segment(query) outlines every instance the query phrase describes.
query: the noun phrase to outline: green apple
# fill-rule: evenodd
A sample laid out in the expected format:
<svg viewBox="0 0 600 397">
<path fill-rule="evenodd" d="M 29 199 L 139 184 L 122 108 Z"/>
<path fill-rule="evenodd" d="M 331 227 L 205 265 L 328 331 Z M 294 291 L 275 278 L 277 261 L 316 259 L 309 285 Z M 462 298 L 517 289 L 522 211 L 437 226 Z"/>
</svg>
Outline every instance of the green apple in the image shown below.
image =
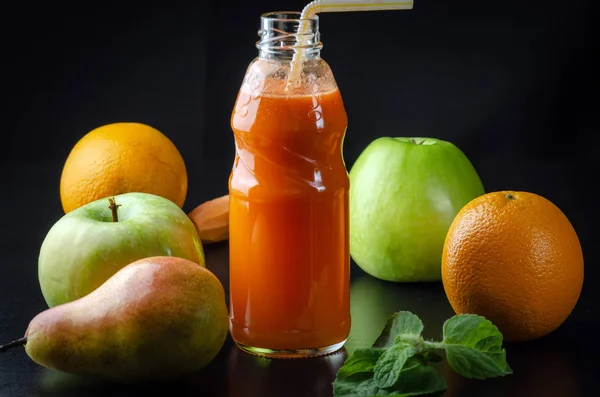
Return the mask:
<svg viewBox="0 0 600 397">
<path fill-rule="evenodd" d="M 350 252 L 353 259 L 366 273 L 383 280 L 398 282 L 424 282 L 441 280 L 441 256 L 446 235 L 453 220 L 462 207 L 475 198 L 485 193 L 482 183 L 472 164 L 460 149 L 450 142 L 431 138 L 399 138 L 383 137 L 375 140 L 361 153 L 350 171 Z"/>
<path fill-rule="evenodd" d="M 49 307 L 69 302 L 89 294 L 123 267 L 136 260 L 153 256 L 172 256 L 185 258 L 205 267 L 203 247 L 195 227 L 185 212 L 170 200 L 156 195 L 143 193 L 128 193 L 92 202 L 66 214 L 52 226 L 42 243 L 38 261 L 38 275 L 42 293 Z"/>
</svg>

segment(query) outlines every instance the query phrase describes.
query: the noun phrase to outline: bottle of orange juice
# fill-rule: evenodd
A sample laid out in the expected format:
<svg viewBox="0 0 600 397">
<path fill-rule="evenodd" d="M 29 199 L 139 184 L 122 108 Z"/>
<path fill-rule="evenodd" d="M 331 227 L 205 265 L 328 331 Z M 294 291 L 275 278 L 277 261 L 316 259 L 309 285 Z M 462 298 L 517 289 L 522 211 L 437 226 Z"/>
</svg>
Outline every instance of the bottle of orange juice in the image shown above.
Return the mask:
<svg viewBox="0 0 600 397">
<path fill-rule="evenodd" d="M 236 155 L 229 183 L 230 207 L 230 331 L 235 342 L 243 350 L 252 354 L 274 358 L 313 357 L 335 352 L 343 346 L 350 331 L 349 286 L 350 268 L 348 222 L 348 196 L 349 180 L 342 154 L 342 145 L 348 121 L 341 95 L 330 67 L 320 56 L 321 47 L 318 15 L 301 21 L 299 13 L 267 13 L 261 17 L 260 40 L 257 44 L 259 55 L 248 67 L 232 114 L 231 123 L 235 138 Z M 301 70 L 294 79 L 290 73 L 294 54 L 301 45 L 303 52 Z"/>
</svg>

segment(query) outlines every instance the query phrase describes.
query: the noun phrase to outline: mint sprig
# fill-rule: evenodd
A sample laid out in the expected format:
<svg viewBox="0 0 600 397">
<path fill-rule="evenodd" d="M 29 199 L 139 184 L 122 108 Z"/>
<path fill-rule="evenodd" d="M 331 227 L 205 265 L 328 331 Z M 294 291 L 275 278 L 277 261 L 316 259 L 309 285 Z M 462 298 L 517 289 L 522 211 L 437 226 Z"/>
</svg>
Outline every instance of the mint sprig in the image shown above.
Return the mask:
<svg viewBox="0 0 600 397">
<path fill-rule="evenodd" d="M 381 334 L 371 348 L 355 350 L 339 370 L 333 384 L 334 397 L 385 396 L 404 397 L 425 395 L 442 392 L 447 388 L 445 380 L 430 364 L 444 359 L 437 351 L 443 350 L 450 366 L 462 376 L 473 379 L 485 379 L 509 375 L 513 372 L 506 361 L 506 353 L 502 346 L 502 334 L 489 320 L 477 315 L 457 315 L 446 321 L 443 327 L 443 338 L 441 342 L 426 341 L 421 335 L 424 327 L 420 319 L 411 312 L 397 312 L 388 320 Z"/>
</svg>

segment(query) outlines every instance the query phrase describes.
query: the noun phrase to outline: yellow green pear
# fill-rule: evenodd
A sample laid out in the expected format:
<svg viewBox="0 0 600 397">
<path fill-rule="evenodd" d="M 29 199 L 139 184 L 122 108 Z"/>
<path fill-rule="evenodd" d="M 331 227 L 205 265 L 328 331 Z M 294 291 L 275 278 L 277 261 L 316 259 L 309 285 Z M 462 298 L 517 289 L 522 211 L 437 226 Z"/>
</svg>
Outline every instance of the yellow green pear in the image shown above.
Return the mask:
<svg viewBox="0 0 600 397">
<path fill-rule="evenodd" d="M 135 383 L 149 381 L 166 381 L 199 371 L 214 359 L 224 344 L 228 331 L 228 314 L 223 286 L 215 275 L 206 268 L 186 259 L 174 257 L 152 257 L 136 261 L 121 269 L 90 294 L 71 302 L 56 306 L 38 314 L 30 323 L 23 338 L 0 348 L 0 352 L 10 347 L 24 344 L 27 353 L 33 361 L 43 366 L 67 373 L 93 376 L 124 383 Z"/>
</svg>

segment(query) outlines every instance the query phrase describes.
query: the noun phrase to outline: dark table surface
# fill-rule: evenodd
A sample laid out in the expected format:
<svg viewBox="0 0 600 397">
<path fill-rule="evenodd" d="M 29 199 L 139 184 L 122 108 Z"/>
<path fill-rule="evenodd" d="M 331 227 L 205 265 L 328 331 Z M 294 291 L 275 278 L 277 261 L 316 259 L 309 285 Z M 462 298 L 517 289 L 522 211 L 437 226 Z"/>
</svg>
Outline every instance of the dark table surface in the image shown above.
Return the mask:
<svg viewBox="0 0 600 397">
<path fill-rule="evenodd" d="M 0 397 L 38 396 L 82 397 L 91 396 L 146 396 L 150 391 L 180 396 L 259 397 L 332 396 L 332 382 L 338 369 L 353 349 L 371 345 L 392 313 L 399 310 L 409 310 L 421 317 L 425 325 L 424 337 L 440 339 L 443 322 L 453 314 L 440 283 L 418 284 L 394 284 L 371 278 L 353 264 L 351 290 L 352 330 L 344 351 L 324 358 L 299 360 L 264 360 L 247 355 L 238 350 L 229 337 L 215 360 L 203 371 L 187 380 L 172 384 L 131 387 L 102 383 L 50 371 L 32 362 L 22 349 L 15 349 L 0 355 Z M 570 318 L 558 330 L 546 337 L 532 342 L 506 345 L 508 361 L 514 371 L 514 375 L 501 379 L 482 381 L 467 380 L 453 373 L 444 362 L 439 367 L 449 384 L 444 396 L 598 396 L 600 344 L 596 342 L 599 313 L 596 303 L 599 293 L 587 279 L 582 296 Z M 40 292 L 37 277 L 37 257 L 39 246 L 47 231 L 61 214 L 57 183 L 60 166 L 43 164 L 0 165 L 0 170 L 7 181 L 2 192 L 3 221 L 0 234 L 0 341 L 9 341 L 21 336 L 31 318 L 46 307 Z M 228 289 L 228 248 L 226 243 L 206 247 L 207 265 Z M 587 249 L 586 267 L 593 267 L 597 249 Z M 207 192 L 205 199 L 210 199 L 211 192 Z"/>
</svg>

